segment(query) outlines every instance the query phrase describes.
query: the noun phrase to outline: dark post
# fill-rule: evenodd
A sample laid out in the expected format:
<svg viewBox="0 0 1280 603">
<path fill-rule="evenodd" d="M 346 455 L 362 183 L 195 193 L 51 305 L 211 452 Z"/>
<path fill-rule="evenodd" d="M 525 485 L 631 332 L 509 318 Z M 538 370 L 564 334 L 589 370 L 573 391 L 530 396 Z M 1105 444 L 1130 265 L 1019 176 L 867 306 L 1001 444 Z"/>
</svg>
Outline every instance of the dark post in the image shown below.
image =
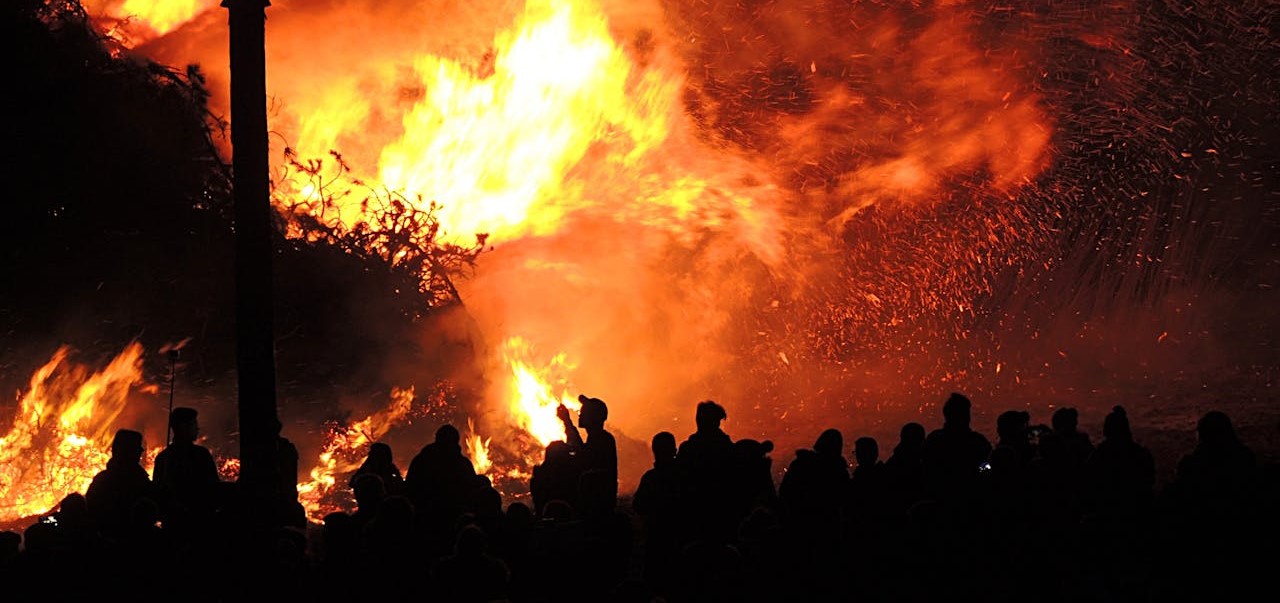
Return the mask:
<svg viewBox="0 0 1280 603">
<path fill-rule="evenodd" d="M 236 319 L 239 424 L 240 430 L 240 487 L 252 500 L 269 501 L 278 480 L 275 458 L 277 409 L 276 402 L 273 332 L 272 210 L 270 205 L 265 54 L 265 9 L 270 3 L 266 0 L 223 0 L 221 5 L 229 10 L 230 44 L 232 165 L 234 190 Z"/>
</svg>

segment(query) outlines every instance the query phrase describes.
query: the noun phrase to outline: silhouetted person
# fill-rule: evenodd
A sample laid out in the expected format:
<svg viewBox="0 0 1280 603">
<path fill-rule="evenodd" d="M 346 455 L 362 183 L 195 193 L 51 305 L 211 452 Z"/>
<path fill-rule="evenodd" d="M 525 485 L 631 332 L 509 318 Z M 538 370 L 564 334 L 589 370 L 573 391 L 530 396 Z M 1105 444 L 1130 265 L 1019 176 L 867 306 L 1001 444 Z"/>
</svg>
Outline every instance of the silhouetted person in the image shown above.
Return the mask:
<svg viewBox="0 0 1280 603">
<path fill-rule="evenodd" d="M 161 518 L 165 531 L 188 545 L 203 530 L 210 526 L 217 507 L 221 481 L 213 455 L 206 447 L 196 443 L 200 433 L 197 410 L 186 407 L 177 407 L 170 414 L 170 427 L 173 439 L 156 457 L 153 470 L 153 478 L 158 498 Z"/>
<path fill-rule="evenodd" d="M 969 398 L 959 393 L 951 393 L 943 406 L 943 425 L 928 434 L 925 441 L 923 451 L 928 491 L 931 496 L 946 500 L 964 500 L 973 494 L 980 467 L 986 463 L 993 448 L 986 436 L 970 428 L 972 404 Z"/>
<path fill-rule="evenodd" d="M 283 434 L 283 425 L 278 419 L 274 419 L 273 428 L 276 434 L 276 459 L 277 481 L 276 491 L 277 517 L 275 523 L 303 530 L 306 526 L 305 508 L 301 504 L 298 497 L 299 470 L 299 453 L 295 444 Z"/>
<path fill-rule="evenodd" d="M 484 530 L 486 534 L 494 534 L 500 529 L 503 522 L 505 513 L 503 507 L 502 494 L 494 487 L 492 479 L 488 475 L 478 474 L 473 478 L 470 496 L 469 511 L 474 517 L 474 522 Z"/>
<path fill-rule="evenodd" d="M 405 494 L 404 478 L 394 460 L 392 450 L 388 443 L 376 442 L 371 444 L 366 458 L 351 476 L 349 483 L 353 488 L 357 478 L 363 474 L 370 473 L 378 475 L 382 480 L 387 495 Z"/>
<path fill-rule="evenodd" d="M 437 429 L 434 441 L 424 446 L 411 461 L 405 476 L 406 493 L 412 502 L 421 522 L 421 528 L 426 531 L 431 548 L 442 554 L 448 551 L 457 518 L 470 510 L 471 496 L 476 474 L 472 462 L 462 453 L 460 432 L 452 424 L 444 424 Z"/>
<path fill-rule="evenodd" d="M 557 415 L 564 425 L 567 441 L 579 472 L 579 480 L 588 473 L 599 474 L 591 479 L 600 486 L 587 493 L 579 486 L 575 507 L 580 511 L 587 508 L 612 511 L 616 507 L 617 497 L 618 465 L 616 438 L 604 428 L 608 415 L 608 407 L 603 400 L 579 394 L 578 399 L 582 406 L 579 412 L 578 424 L 587 434 L 585 440 L 573 424 L 567 408 L 562 405 L 557 408 Z"/>
<path fill-rule="evenodd" d="M 880 571 L 876 566 L 879 562 L 878 555 L 892 530 L 901 527 L 901 522 L 892 514 L 897 513 L 896 502 L 889 488 L 886 464 L 881 461 L 878 442 L 871 436 L 862 436 L 855 440 L 853 450 L 855 465 L 848 481 L 847 492 L 843 496 L 843 526 L 844 531 L 843 552 L 846 559 L 870 575 L 849 575 L 849 585 L 864 595 L 874 589 L 870 585 L 874 576 L 878 576 Z"/>
<path fill-rule="evenodd" d="M 1007 410 L 998 415 L 996 429 L 998 438 L 993 448 L 1008 447 L 1014 454 L 1010 459 L 1018 471 L 1024 470 L 1035 457 L 1036 453 L 1031 430 L 1030 413 L 1020 410 Z"/>
<path fill-rule="evenodd" d="M 175 551 L 170 545 L 171 539 L 167 529 L 160 526 L 161 516 L 161 506 L 154 500 L 145 497 L 137 500 L 132 507 L 129 526 L 113 551 L 117 557 L 110 577 L 114 583 L 107 590 L 116 589 L 120 592 L 126 592 L 142 582 L 158 579 L 160 585 L 171 588 L 182 583 L 182 579 L 195 577 L 202 570 L 191 567 L 183 567 L 181 562 L 190 561 L 186 551 Z"/>
<path fill-rule="evenodd" d="M 134 504 L 142 498 L 156 499 L 154 484 L 141 464 L 141 459 L 144 452 L 143 436 L 140 432 L 128 429 L 118 429 L 114 436 L 111 448 L 111 456 L 105 468 L 95 475 L 85 493 L 88 510 L 104 536 L 114 541 L 122 539 L 130 527 Z"/>
<path fill-rule="evenodd" d="M 818 436 L 811 449 L 798 449 L 778 486 L 782 525 L 790 536 L 792 546 L 791 567 L 794 572 L 792 583 L 798 598 L 808 600 L 833 591 L 835 576 L 832 571 L 839 560 L 837 554 L 842 535 L 844 503 L 849 481 L 848 463 L 843 454 L 843 436 L 837 429 L 826 429 Z"/>
<path fill-rule="evenodd" d="M 55 520 L 57 539 L 61 545 L 84 551 L 98 550 L 104 543 L 99 529 L 89 509 L 87 500 L 83 494 L 72 492 L 63 497 L 56 510 L 52 515 Z"/>
<path fill-rule="evenodd" d="M 1064 584 L 1071 584 L 1073 565 L 1079 562 L 1080 548 L 1077 538 L 1081 515 L 1080 478 L 1082 469 L 1067 441 L 1051 428 L 1039 436 L 1037 443 L 1037 457 L 1029 464 L 1027 474 L 1028 517 L 1026 531 L 1038 535 L 1034 538 L 1022 538 L 1015 554 L 1009 555 L 1009 560 L 1024 592 L 1038 592 L 1048 601 L 1056 594 L 1061 598 Z"/>
<path fill-rule="evenodd" d="M 678 447 L 677 464 L 681 478 L 681 490 L 685 498 L 686 512 L 682 533 L 686 542 L 693 539 L 712 539 L 722 542 L 733 540 L 737 527 L 733 519 L 725 510 L 731 506 L 730 473 L 734 454 L 732 438 L 720 428 L 720 423 L 728 417 L 725 408 L 713 401 L 708 400 L 698 403 L 695 414 L 696 430 Z"/>
<path fill-rule="evenodd" d="M 542 517 L 546 504 L 556 499 L 567 503 L 576 497 L 579 473 L 570 446 L 565 442 L 556 440 L 549 443 L 546 447 L 543 461 L 533 468 L 530 483 L 530 492 L 536 516 Z"/>
<path fill-rule="evenodd" d="M 60 524 L 59 513 L 55 512 L 45 516 L 26 527 L 22 534 L 22 549 L 14 562 L 13 573 L 17 579 L 4 585 L 5 601 L 43 601 L 55 596 L 58 601 L 81 601 L 90 599 L 94 594 L 107 589 L 106 581 L 118 570 L 118 541 L 102 540 L 102 546 L 94 548 L 80 548 Z M 75 572 L 74 579 L 68 579 L 71 569 Z"/>
<path fill-rule="evenodd" d="M 501 529 L 490 537 L 490 547 L 493 553 L 507 563 L 511 574 L 510 587 L 514 599 L 532 594 L 533 578 L 532 572 L 536 565 L 533 544 L 533 535 L 536 516 L 528 505 L 517 501 L 508 505 L 504 513 Z"/>
<path fill-rule="evenodd" d="M 1184 501 L 1203 511 L 1225 513 L 1240 512 L 1240 507 L 1251 493 L 1257 469 L 1256 457 L 1252 450 L 1239 439 L 1228 415 L 1220 411 L 1209 411 L 1200 418 L 1197 424 L 1195 448 L 1178 461 L 1173 486 Z"/>
<path fill-rule="evenodd" d="M 843 454 L 843 437 L 840 431 L 833 429 L 825 429 L 814 442 L 812 449 L 798 449 L 779 485 L 779 497 L 783 507 L 783 525 L 803 525 L 810 529 L 831 529 L 839 524 L 842 504 L 849 480 L 848 463 Z"/>
<path fill-rule="evenodd" d="M 778 510 L 779 500 L 773 477 L 773 470 L 771 453 L 774 449 L 773 441 L 744 438 L 733 442 L 733 458 L 730 468 L 731 511 L 735 524 L 744 520 L 758 507 L 766 507 L 775 512 Z"/>
<path fill-rule="evenodd" d="M 671 600 L 695 602 L 709 601 L 722 602 L 741 601 L 747 593 L 743 559 L 739 550 L 730 543 L 711 540 L 696 540 L 682 548 L 680 557 L 676 561 L 677 574 Z M 788 588 L 789 600 L 805 600 L 796 595 L 796 588 Z"/>
<path fill-rule="evenodd" d="M 421 547 L 415 527 L 415 510 L 409 498 L 403 495 L 384 494 L 373 509 L 373 515 L 361 524 L 359 537 L 364 571 L 360 577 L 367 581 L 368 588 L 361 593 L 361 599 L 376 598 L 386 600 L 403 600 L 414 596 L 413 590 L 418 580 L 415 574 L 433 560 Z M 359 480 L 378 479 L 372 474 L 367 474 Z M 375 593 L 382 596 L 373 597 Z"/>
<path fill-rule="evenodd" d="M 477 525 L 466 525 L 458 532 L 452 554 L 445 556 L 433 564 L 430 569 L 432 581 L 436 589 L 434 594 L 444 601 L 466 603 L 472 602 L 485 603 L 506 599 L 509 593 L 510 570 L 505 562 L 487 551 L 487 534 Z M 573 589 L 577 585 L 573 583 L 565 583 L 562 588 Z"/>
<path fill-rule="evenodd" d="M 361 548 L 362 542 L 362 533 L 349 513 L 338 511 L 327 513 L 323 518 L 318 545 L 318 558 L 314 561 L 323 601 L 348 601 L 368 592 L 362 580 L 353 580 L 351 573 L 362 572 L 367 567 L 360 565 L 366 561 Z"/>
<path fill-rule="evenodd" d="M 1131 600 L 1141 595 L 1148 587 L 1154 531 L 1157 525 L 1154 509 L 1155 464 L 1152 453 L 1134 439 L 1125 409 L 1117 404 L 1105 418 L 1103 426 L 1103 437 L 1085 466 L 1080 537 L 1091 544 L 1088 568 L 1095 573 L 1084 578 L 1106 586 L 1109 596 Z"/>
<path fill-rule="evenodd" d="M 355 528 L 358 532 L 362 532 L 365 526 L 377 513 L 379 507 L 387 496 L 387 492 L 380 476 L 373 473 L 366 473 L 356 478 L 352 486 L 352 490 L 356 506 L 355 510 L 351 515 Z"/>
<path fill-rule="evenodd" d="M 888 493 L 885 464 L 879 459 L 879 443 L 871 436 L 863 436 L 855 439 L 854 450 L 855 467 L 849 479 L 847 503 L 850 521 L 862 522 L 869 520 L 879 525 L 883 520 Z"/>
<path fill-rule="evenodd" d="M 1077 465 L 1076 451 L 1071 450 L 1071 444 L 1054 429 L 1040 436 L 1037 448 L 1038 454 L 1028 467 L 1028 489 L 1039 530 L 1048 532 L 1056 539 L 1065 539 L 1080 517 L 1080 504 L 1082 465 Z"/>
<path fill-rule="evenodd" d="M 680 511 L 680 482 L 676 464 L 677 444 L 674 434 L 663 431 L 652 437 L 651 444 L 654 465 L 642 475 L 632 499 L 632 508 L 640 518 L 644 544 L 644 554 L 643 576 L 649 586 L 662 592 L 667 591 L 672 570 L 671 566 L 679 550 L 678 524 Z"/>
<path fill-rule="evenodd" d="M 909 422 L 900 427 L 899 440 L 884 465 L 885 479 L 895 517 L 903 520 L 908 507 L 925 497 L 926 488 L 924 458 L 923 454 L 926 431 L 922 424 L 914 422 Z"/>
<path fill-rule="evenodd" d="M 1090 437 L 1086 432 L 1080 431 L 1078 426 L 1079 416 L 1077 409 L 1070 407 L 1061 407 L 1054 411 L 1051 420 L 1051 428 L 1062 440 L 1070 455 L 1073 465 L 1082 468 L 1094 451 L 1094 445 Z"/>
<path fill-rule="evenodd" d="M 1259 495 L 1259 469 L 1254 452 L 1238 436 L 1228 414 L 1214 410 L 1203 414 L 1196 424 L 1196 445 L 1179 459 L 1174 477 L 1165 494 L 1172 506 L 1170 519 L 1179 529 L 1163 548 L 1168 549 L 1165 557 L 1174 585 L 1171 593 L 1197 600 L 1245 600 L 1255 593 L 1272 587 L 1272 576 L 1280 558 L 1275 547 L 1275 538 L 1280 535 L 1277 529 L 1275 500 L 1268 501 Z"/>
<path fill-rule="evenodd" d="M 19 558 L 13 559 L 12 581 L 4 583 L 4 600 L 23 601 L 47 600 L 52 593 L 65 598 L 59 600 L 85 600 L 93 592 L 105 589 L 104 580 L 120 570 L 119 557 L 121 540 L 108 540 L 100 536 L 83 495 L 73 492 L 64 497 L 53 511 L 42 516 L 24 531 L 25 549 Z M 74 568 L 76 580 L 67 580 L 69 568 Z M 51 584 L 59 587 L 51 590 Z"/>
<path fill-rule="evenodd" d="M 1086 465 L 1086 485 L 1089 495 L 1090 511 L 1114 518 L 1131 518 L 1148 510 L 1152 499 L 1156 473 L 1154 459 L 1150 451 L 1134 440 L 1127 414 L 1123 407 L 1116 405 L 1104 420 L 1103 437 Z"/>
</svg>

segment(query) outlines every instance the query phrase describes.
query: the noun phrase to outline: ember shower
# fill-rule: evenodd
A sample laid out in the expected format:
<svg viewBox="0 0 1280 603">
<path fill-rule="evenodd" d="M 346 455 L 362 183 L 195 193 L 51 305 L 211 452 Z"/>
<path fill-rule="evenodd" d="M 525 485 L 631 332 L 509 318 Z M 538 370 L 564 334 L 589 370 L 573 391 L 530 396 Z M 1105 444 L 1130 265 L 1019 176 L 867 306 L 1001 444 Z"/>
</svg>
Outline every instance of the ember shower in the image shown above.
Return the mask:
<svg viewBox="0 0 1280 603">
<path fill-rule="evenodd" d="M 352 172 L 322 188 L 277 164 L 279 207 L 313 207 L 327 195 L 339 204 L 321 216 L 340 230 L 370 218 L 364 186 L 436 204 L 444 238 L 467 246 L 488 235 L 473 276 L 456 281 L 487 384 L 465 407 L 480 448 L 521 473 L 556 434 L 553 406 L 582 392 L 606 399 L 613 430 L 643 443 L 657 430 L 688 433 L 694 402 L 711 397 L 726 405 L 735 437 L 772 437 L 784 447 L 804 446 L 829 425 L 886 437 L 952 389 L 1033 409 L 1091 396 L 1108 405 L 1115 397 L 1225 381 L 1250 387 L 1274 368 L 1274 322 L 1260 309 L 1276 271 L 1273 155 L 1276 51 L 1269 7 L 1259 2 L 799 2 L 538 0 L 495 2 L 289 0 L 267 8 L 267 67 L 273 143 L 335 167 L 329 151 L 339 152 Z M 209 75 L 214 110 L 226 113 L 226 14 L 213 0 L 153 3 L 173 12 L 99 0 L 85 6 L 140 55 L 172 66 L 198 62 Z M 427 383 L 391 383 L 377 434 L 389 437 L 404 414 L 404 391 Z M 402 467 L 415 446 L 399 446 Z M 1249 346 L 1227 346 L 1247 333 Z"/>
</svg>

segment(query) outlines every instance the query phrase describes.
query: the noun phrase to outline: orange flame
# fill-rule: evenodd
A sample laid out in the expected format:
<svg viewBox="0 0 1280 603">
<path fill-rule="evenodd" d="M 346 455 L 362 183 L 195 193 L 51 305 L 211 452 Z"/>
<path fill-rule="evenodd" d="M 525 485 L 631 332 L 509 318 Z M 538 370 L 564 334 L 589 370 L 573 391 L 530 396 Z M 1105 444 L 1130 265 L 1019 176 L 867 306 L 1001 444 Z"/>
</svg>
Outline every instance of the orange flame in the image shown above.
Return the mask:
<svg viewBox="0 0 1280 603">
<path fill-rule="evenodd" d="M 572 193 L 563 189 L 568 171 L 584 158 L 592 144 L 607 140 L 625 150 L 616 160 L 630 162 L 662 141 L 667 135 L 666 117 L 677 92 L 656 77 L 633 73 L 632 63 L 612 38 L 605 18 L 594 6 L 562 0 L 531 0 L 514 29 L 499 33 L 495 40 L 496 53 L 491 74 L 479 73 L 454 61 L 426 55 L 415 62 L 427 96 L 404 116 L 405 136 L 382 150 L 381 179 L 395 189 L 432 192 L 446 202 L 441 219 L 451 232 L 462 234 L 488 232 L 498 241 L 518 236 L 547 234 L 557 229 L 566 209 L 549 202 Z"/>
<path fill-rule="evenodd" d="M 376 149 L 377 178 L 353 166 L 360 181 L 375 181 L 412 199 L 421 194 L 421 210 L 434 198 L 444 237 L 466 239 L 484 232 L 491 244 L 560 233 L 569 214 L 605 205 L 611 219 L 635 220 L 682 232 L 693 225 L 724 226 L 727 215 L 741 218 L 736 226 L 761 252 L 775 257 L 778 251 L 770 217 L 752 197 L 736 194 L 709 180 L 736 161 L 721 154 L 697 176 L 689 165 L 654 152 L 661 148 L 688 146 L 687 119 L 681 113 L 682 74 L 656 63 L 640 67 L 615 39 L 609 22 L 598 3 L 568 0 L 528 0 L 514 24 L 494 35 L 492 57 L 477 65 L 429 54 L 419 54 L 412 60 L 416 80 L 407 85 L 424 93 L 409 109 L 375 106 L 367 93 L 349 81 L 300 94 L 287 108 L 297 115 L 297 149 L 305 156 L 321 156 L 342 143 Z M 334 195 L 338 214 L 323 217 L 348 228 L 366 220 L 370 209 L 359 195 Z M 398 134 L 379 140 L 369 121 L 391 109 L 403 112 Z M 282 200 L 310 201 L 322 193 L 313 182 L 285 182 L 279 190 Z M 375 68 L 383 79 L 393 78 L 394 64 Z"/>
<path fill-rule="evenodd" d="M 841 269 L 839 248 L 844 227 L 877 203 L 927 208 L 959 183 L 1001 200 L 1030 185 L 1050 160 L 1053 123 L 1018 60 L 974 40 L 983 15 L 956 1 L 915 7 L 934 14 L 927 27 L 909 26 L 912 12 L 848 9 L 870 19 L 830 19 L 832 9 L 790 3 L 766 21 L 746 5 L 664 2 L 612 3 L 597 0 L 530 0 L 515 3 L 459 4 L 441 19 L 439 2 L 413 1 L 313 8 L 301 2 L 273 11 L 268 58 L 273 104 L 272 126 L 303 159 L 341 151 L 359 185 L 394 190 L 407 202 L 436 202 L 444 238 L 469 240 L 479 232 L 505 249 L 460 290 L 488 337 L 505 342 L 494 357 L 510 375 L 491 396 L 509 423 L 544 444 L 564 438 L 555 407 L 578 408 L 563 376 L 572 369 L 562 352 L 543 365 L 516 333 L 600 365 L 583 374 L 582 384 L 624 387 L 644 400 L 657 382 L 693 385 L 732 361 L 739 350 L 722 338 L 746 303 L 765 301 L 775 308 L 829 282 L 827 268 Z M 919 306 L 965 310 L 984 283 L 954 278 L 947 261 L 913 263 L 913 276 L 837 285 L 859 303 L 831 299 L 841 323 L 868 322 L 883 314 L 892 327 Z M 225 102 L 224 48 L 207 42 L 226 19 L 203 19 L 144 49 L 166 64 L 198 63 L 210 69 L 214 103 Z M 813 104 L 798 110 L 770 109 L 753 87 L 758 75 L 773 89 L 765 58 L 776 46 L 803 63 Z M 282 180 L 276 192 L 282 205 L 332 195 L 338 212 L 320 217 L 346 228 L 370 219 L 361 194 L 345 194 L 333 184 Z M 756 300 L 754 268 L 737 268 L 740 257 L 775 268 L 787 260 L 776 299 Z M 1006 244 L 992 238 L 991 247 L 948 246 L 945 257 L 958 265 L 988 263 Z M 792 372 L 802 365 L 785 338 L 770 340 L 761 332 L 761 346 Z M 307 495 L 322 499 L 339 462 L 322 454 Z M 653 314 L 577 312 L 585 290 L 599 307 L 634 305 Z M 639 320 L 674 324 L 665 336 L 627 326 Z M 473 434 L 467 443 L 473 454 L 507 451 Z M 529 267 L 548 277 L 530 284 Z M 94 0 L 98 5 L 124 6 L 124 0 Z M 874 77 L 874 87 L 857 84 L 860 77 Z"/>
<path fill-rule="evenodd" d="M 556 413 L 559 406 L 563 405 L 574 411 L 579 410 L 581 406 L 575 396 L 569 394 L 565 374 L 574 369 L 563 353 L 555 355 L 542 369 L 534 367 L 528 359 L 534 354 L 531 345 L 520 337 L 512 337 L 504 343 L 502 353 L 511 371 L 508 411 L 516 426 L 531 434 L 544 446 L 553 441 L 565 439 L 564 428 Z"/>
<path fill-rule="evenodd" d="M 81 0 L 82 7 L 100 23 L 111 25 L 110 33 L 120 41 L 131 46 L 141 44 L 174 31 L 206 11 L 219 6 L 219 0 Z"/>
<path fill-rule="evenodd" d="M 309 471 L 310 479 L 298 485 L 299 497 L 311 521 L 322 521 L 324 516 L 330 512 L 343 510 L 342 503 L 350 502 L 347 491 L 339 487 L 339 477 L 349 474 L 359 466 L 370 445 L 381 437 L 410 411 L 414 395 L 414 387 L 404 389 L 396 388 L 392 390 L 388 406 L 351 425 L 337 428 L 330 432 L 319 454 L 315 466 Z"/>
<path fill-rule="evenodd" d="M 125 409 L 132 391 L 155 393 L 156 386 L 145 381 L 142 374 L 142 345 L 133 341 L 101 371 L 88 374 L 88 369 L 69 360 L 71 349 L 66 346 L 59 348 L 48 361 L 32 375 L 28 391 L 21 395 L 12 425 L 0 441 L 0 521 L 11 521 L 46 512 L 55 506 L 68 493 L 85 491 L 94 475 L 103 468 L 110 456 L 109 449 L 117 419 Z M 147 457 L 154 458 L 155 449 Z"/>
<path fill-rule="evenodd" d="M 473 421 L 468 418 L 468 432 L 471 434 L 467 437 L 466 445 L 476 473 L 482 475 L 487 474 L 493 467 L 493 462 L 489 454 L 489 449 L 491 438 L 483 438 L 475 432 Z"/>
</svg>

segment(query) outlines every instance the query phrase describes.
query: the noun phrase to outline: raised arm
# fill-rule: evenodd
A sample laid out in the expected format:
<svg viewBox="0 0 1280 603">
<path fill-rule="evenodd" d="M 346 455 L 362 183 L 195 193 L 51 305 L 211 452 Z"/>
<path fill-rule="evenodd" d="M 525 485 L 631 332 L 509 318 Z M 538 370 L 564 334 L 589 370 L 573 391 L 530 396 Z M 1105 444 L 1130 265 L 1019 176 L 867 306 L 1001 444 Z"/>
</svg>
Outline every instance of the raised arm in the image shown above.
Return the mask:
<svg viewBox="0 0 1280 603">
<path fill-rule="evenodd" d="M 560 419 L 564 426 L 567 442 L 573 450 L 580 450 L 584 443 L 583 440 L 577 428 L 572 421 L 569 410 L 562 404 L 557 407 L 557 417 Z"/>
</svg>

